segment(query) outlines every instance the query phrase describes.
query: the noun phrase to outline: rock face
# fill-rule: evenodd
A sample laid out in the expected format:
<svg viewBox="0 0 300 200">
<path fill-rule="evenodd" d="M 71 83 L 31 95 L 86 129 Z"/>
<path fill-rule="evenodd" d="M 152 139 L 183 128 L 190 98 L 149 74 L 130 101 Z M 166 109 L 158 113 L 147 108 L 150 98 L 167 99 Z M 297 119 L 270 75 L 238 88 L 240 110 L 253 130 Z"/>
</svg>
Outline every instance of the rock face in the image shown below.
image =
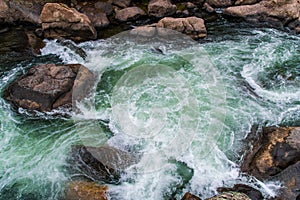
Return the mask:
<svg viewBox="0 0 300 200">
<path fill-rule="evenodd" d="M 300 175 L 299 177 L 300 169 L 300 127 L 268 127 L 264 128 L 259 138 L 253 141 L 254 146 L 250 152 L 246 155 L 241 167 L 242 171 L 250 174 L 261 180 L 268 180 L 279 181 L 283 183 L 280 196 L 276 199 L 295 199 L 299 198 L 300 192 L 299 190 L 300 186 Z"/>
<path fill-rule="evenodd" d="M 129 8 L 125 8 L 116 12 L 116 14 L 115 18 L 119 20 L 120 21 L 124 21 L 135 20 L 142 16 L 148 15 L 140 8 L 138 7 L 127 7 Z"/>
<path fill-rule="evenodd" d="M 11 102 L 17 107 L 21 107 L 30 110 L 38 110 L 43 112 L 48 111 L 63 106 L 71 107 L 72 103 L 72 92 L 74 89 L 74 82 L 77 77 L 77 74 L 82 72 L 86 70 L 86 68 L 79 64 L 62 65 L 46 64 L 41 64 L 30 69 L 27 74 L 18 79 L 9 86 L 6 90 L 4 95 L 7 100 Z M 94 76 L 90 73 L 89 74 L 90 76 L 85 78 L 91 79 Z M 81 79 L 81 81 L 85 81 Z"/>
<path fill-rule="evenodd" d="M 297 0 L 264 0 L 260 2 L 253 5 L 246 5 L 230 7 L 224 10 L 224 15 L 241 18 L 249 22 L 256 23 L 267 23 L 272 26 L 277 27 L 281 27 L 286 26 L 290 23 L 298 19 L 300 15 L 299 14 L 300 2 Z"/>
<path fill-rule="evenodd" d="M 42 11 L 40 16 L 42 24 L 42 28 L 44 32 L 44 36 L 47 38 L 66 38 L 71 39 L 75 41 L 82 41 L 96 39 L 97 33 L 91 22 L 87 16 L 79 12 L 72 8 L 67 7 L 65 4 L 51 3 L 47 3 L 44 7 Z"/>
<path fill-rule="evenodd" d="M 181 18 L 177 18 L 165 17 L 158 22 L 157 27 L 160 28 L 165 28 L 175 30 L 186 34 L 196 39 L 206 37 L 207 35 L 207 33 L 206 28 L 204 24 L 204 20 L 200 18 L 195 17 Z"/>
<path fill-rule="evenodd" d="M 67 185 L 66 194 L 64 199 L 69 200 L 107 200 L 106 192 L 108 188 L 107 186 L 103 186 L 96 183 L 83 181 L 75 181 L 73 182 L 72 182 Z"/>
<path fill-rule="evenodd" d="M 109 183 L 118 183 L 121 173 L 128 167 L 133 164 L 137 162 L 137 159 L 132 155 L 127 152 L 108 146 L 96 147 L 92 147 L 78 146 L 73 148 L 71 158 L 70 156 L 69 162 L 71 166 L 71 171 L 76 174 L 80 174 L 86 178 L 91 179 L 94 181 L 101 181 Z"/>
<path fill-rule="evenodd" d="M 157 17 L 159 18 L 167 16 L 169 16 L 173 15 L 176 11 L 177 9 L 176 5 L 174 5 L 168 0 L 151 0 L 148 5 L 148 14 L 151 16 Z"/>
</svg>

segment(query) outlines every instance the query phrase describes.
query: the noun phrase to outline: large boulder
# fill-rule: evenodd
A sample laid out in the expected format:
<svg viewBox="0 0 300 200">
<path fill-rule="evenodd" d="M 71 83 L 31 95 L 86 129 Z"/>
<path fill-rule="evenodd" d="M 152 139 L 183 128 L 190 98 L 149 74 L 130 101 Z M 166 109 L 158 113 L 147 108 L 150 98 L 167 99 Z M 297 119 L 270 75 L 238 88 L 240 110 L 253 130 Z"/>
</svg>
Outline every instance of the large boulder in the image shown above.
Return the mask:
<svg viewBox="0 0 300 200">
<path fill-rule="evenodd" d="M 90 20 L 95 28 L 103 28 L 107 27 L 110 23 L 105 12 L 103 12 L 101 11 L 103 10 L 92 7 L 83 7 L 80 11 L 89 17 Z"/>
<path fill-rule="evenodd" d="M 257 141 L 255 141 L 252 151 L 246 156 L 241 168 L 242 171 L 249 173 L 253 175 L 259 179 L 265 179 L 270 177 L 279 173 L 292 164 L 300 161 L 300 127 L 268 127 L 263 129 L 262 133 Z"/>
<path fill-rule="evenodd" d="M 107 200 L 106 192 L 108 188 L 107 186 L 103 186 L 93 182 L 81 181 L 75 181 L 68 183 L 68 184 L 66 188 L 65 200 Z"/>
<path fill-rule="evenodd" d="M 44 5 L 48 2 L 55 2 L 60 3 L 69 2 L 69 0 L 32 0 L 28 1 L 12 0 L 0 0 L 0 22 L 8 23 L 23 22 L 28 22 L 33 24 L 40 25 L 41 24 L 40 17 L 39 18 L 42 9 Z"/>
<path fill-rule="evenodd" d="M 173 5 L 170 0 L 151 0 L 148 5 L 148 12 L 149 16 L 152 16 L 160 18 L 167 16 L 171 16 L 171 15 L 175 14 L 175 13 L 177 9 L 176 5 Z"/>
<path fill-rule="evenodd" d="M 116 14 L 115 18 L 119 20 L 119 21 L 123 21 L 124 23 L 124 21 L 135 20 L 142 16 L 148 15 L 145 12 L 145 11 L 138 7 L 127 7 L 129 8 L 125 8 L 120 10 L 116 12 Z"/>
<path fill-rule="evenodd" d="M 299 191 L 300 185 L 300 162 L 297 162 L 297 163 L 288 167 L 280 173 L 275 176 L 271 178 L 271 180 L 276 181 L 280 181 L 282 185 L 277 198 L 275 199 L 279 200 L 288 199 L 292 199 L 299 200 L 300 198 L 300 189 Z"/>
<path fill-rule="evenodd" d="M 90 179 L 94 181 L 100 181 L 110 183 L 118 183 L 121 175 L 127 167 L 131 166 L 137 162 L 137 158 L 133 155 L 128 152 L 120 150 L 110 146 L 106 145 L 101 147 L 95 147 L 77 146 L 73 147 L 70 157 L 68 161 L 70 164 L 70 173 L 73 173 L 81 177 Z"/>
<path fill-rule="evenodd" d="M 73 8 L 70 8 L 64 4 L 58 3 L 47 3 L 43 8 L 40 16 L 42 24 L 43 33 L 46 38 L 66 38 L 71 39 L 75 41 L 82 41 L 96 39 L 97 37 L 97 33 L 89 18 L 85 15 L 79 12 Z"/>
<path fill-rule="evenodd" d="M 249 22 L 256 23 L 268 23 L 268 25 L 281 28 L 298 19 L 300 15 L 299 16 L 300 2 L 297 0 L 264 0 L 252 5 L 245 5 L 229 7 L 224 10 L 223 14 L 227 16 L 236 17 L 241 18 Z"/>
<path fill-rule="evenodd" d="M 282 186 L 276 199 L 300 199 L 300 190 L 299 192 L 300 184 L 300 136 L 300 127 L 267 127 L 262 130 L 263 131 L 258 133 L 258 138 L 256 134 L 251 142 L 253 146 L 249 152 L 245 155 L 244 160 L 241 166 L 241 171 L 252 175 L 261 180 L 282 182 Z"/>
<path fill-rule="evenodd" d="M 66 107 L 70 108 L 72 105 L 73 90 L 77 91 L 78 85 L 82 85 L 85 81 L 89 81 L 93 79 L 94 75 L 85 68 L 85 67 L 79 64 L 58 65 L 52 64 L 42 64 L 33 67 L 24 75 L 15 81 L 6 89 L 4 93 L 4 97 L 14 105 L 17 107 L 21 107 L 30 110 L 36 110 L 44 112 L 61 107 Z M 81 74 L 85 73 L 88 71 L 88 75 L 82 78 Z M 75 81 L 80 83 L 74 84 Z M 87 91 L 86 87 L 83 91 Z"/>
<path fill-rule="evenodd" d="M 195 17 L 181 18 L 177 18 L 165 17 L 158 22 L 157 25 L 158 28 L 165 28 L 175 30 L 182 33 L 186 34 L 196 39 L 206 37 L 207 35 L 206 26 L 205 28 L 204 20 L 200 18 Z"/>
</svg>

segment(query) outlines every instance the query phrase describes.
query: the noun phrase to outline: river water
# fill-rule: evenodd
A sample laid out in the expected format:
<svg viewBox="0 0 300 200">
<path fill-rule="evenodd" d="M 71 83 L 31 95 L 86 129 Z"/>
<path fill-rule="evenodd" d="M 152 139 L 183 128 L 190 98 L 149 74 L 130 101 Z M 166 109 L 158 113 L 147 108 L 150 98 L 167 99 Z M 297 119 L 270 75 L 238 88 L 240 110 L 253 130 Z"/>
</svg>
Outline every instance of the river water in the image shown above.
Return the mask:
<svg viewBox="0 0 300 200">
<path fill-rule="evenodd" d="M 46 41 L 46 46 L 42 50 L 42 55 L 34 59 L 17 63 L 11 67 L 1 71 L 0 82 L 1 92 L 17 76 L 23 73 L 32 66 L 39 63 L 82 63 L 96 75 L 95 89 L 85 101 L 75 103 L 78 108 L 69 118 L 56 115 L 60 110 L 48 114 L 37 113 L 33 114 L 21 109 L 16 112 L 4 99 L 0 98 L 0 199 L 62 199 L 66 183 L 76 176 L 70 172 L 68 160 L 72 146 L 80 144 L 91 146 L 99 146 L 107 144 L 139 156 L 139 162 L 126 169 L 118 185 L 109 184 L 108 195 L 110 199 L 169 199 L 173 197 L 180 199 L 187 190 L 204 198 L 214 195 L 218 187 L 230 187 L 237 183 L 244 183 L 260 190 L 266 198 L 274 196 L 281 183 L 274 182 L 261 182 L 252 177 L 239 172 L 239 163 L 247 142 L 245 139 L 252 126 L 291 125 L 300 126 L 300 37 L 273 29 L 240 27 L 236 28 L 221 24 L 209 28 L 209 37 L 201 42 L 195 42 L 180 34 L 152 37 L 145 39 L 139 36 L 129 37 L 129 32 L 122 33 L 108 39 L 72 45 L 75 49 L 55 41 Z M 75 48 L 83 49 L 87 55 L 86 59 L 79 55 Z"/>
</svg>

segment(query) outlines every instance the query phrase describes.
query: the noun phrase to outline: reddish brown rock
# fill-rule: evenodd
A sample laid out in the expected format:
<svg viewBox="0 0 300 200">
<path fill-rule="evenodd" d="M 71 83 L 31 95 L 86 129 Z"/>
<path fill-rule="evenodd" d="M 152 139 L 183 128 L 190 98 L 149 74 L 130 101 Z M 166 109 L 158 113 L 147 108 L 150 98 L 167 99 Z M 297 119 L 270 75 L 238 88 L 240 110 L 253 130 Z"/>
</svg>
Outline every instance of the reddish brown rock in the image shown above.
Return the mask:
<svg viewBox="0 0 300 200">
<path fill-rule="evenodd" d="M 177 18 L 165 17 L 158 22 L 157 25 L 158 28 L 165 28 L 175 30 L 177 31 L 188 35 L 195 39 L 200 38 L 206 37 L 207 35 L 206 26 L 205 28 L 204 20 L 200 18 L 195 17 L 181 18 Z"/>
<path fill-rule="evenodd" d="M 225 9 L 223 14 L 229 16 L 241 18 L 249 22 L 256 23 L 268 23 L 269 26 L 280 27 L 286 26 L 290 22 L 299 18 L 299 14 L 300 2 L 297 0 L 264 0 L 260 2 L 253 5 L 246 5 L 230 7 Z"/>
<path fill-rule="evenodd" d="M 184 196 L 183 196 L 181 200 L 200 200 L 202 199 L 188 192 L 186 192 Z"/>
<path fill-rule="evenodd" d="M 94 27 L 91 22 L 87 16 L 79 12 L 73 8 L 70 8 L 64 4 L 52 3 L 47 3 L 43 8 L 40 16 L 42 24 L 42 28 L 44 32 L 44 36 L 47 38 L 66 38 L 71 39 L 75 41 L 82 41 L 96 39 L 97 33 Z"/>
<path fill-rule="evenodd" d="M 113 0 L 112 2 L 113 4 L 118 6 L 122 8 L 125 8 L 129 6 L 131 2 L 131 0 Z"/>
<path fill-rule="evenodd" d="M 235 3 L 235 5 L 249 5 L 257 3 L 262 0 L 237 0 Z"/>
<path fill-rule="evenodd" d="M 119 21 L 123 21 L 124 23 L 124 21 L 135 20 L 142 16 L 148 15 L 140 8 L 138 7 L 127 7 L 129 8 L 125 8 L 116 12 L 116 14 L 115 18 L 119 20 Z"/>
<path fill-rule="evenodd" d="M 105 12 L 103 12 L 101 11 L 103 10 L 92 7 L 83 7 L 80 11 L 86 15 L 88 16 L 94 27 L 99 28 L 103 28 L 107 27 L 110 23 L 107 17 Z"/>
<path fill-rule="evenodd" d="M 173 15 L 176 11 L 177 9 L 176 5 L 173 5 L 170 0 L 151 0 L 148 5 L 148 14 L 151 16 L 157 17 L 159 18 L 167 16 L 169 16 Z"/>
<path fill-rule="evenodd" d="M 299 161 L 300 161 L 300 127 L 269 127 L 264 129 L 258 140 L 254 142 L 254 146 L 251 152 L 246 156 L 241 168 L 242 171 L 249 173 L 253 175 L 259 179 L 265 179 L 275 175 L 279 173 L 289 166 Z"/>
<path fill-rule="evenodd" d="M 206 2 L 210 5 L 214 7 L 220 8 L 221 7 L 228 7 L 232 5 L 233 5 L 233 1 L 231 0 L 207 0 Z"/>
<path fill-rule="evenodd" d="M 300 171 L 300 162 L 297 162 L 297 163 L 288 167 L 280 173 L 277 175 L 271 178 L 271 180 L 276 181 L 280 181 L 282 184 L 282 186 L 279 192 L 277 197 L 274 199 L 278 200 L 282 200 L 291 199 L 299 200 L 300 196 L 300 189 L 299 191 L 300 185 L 300 175 L 299 177 Z"/>
<path fill-rule="evenodd" d="M 30 110 L 38 110 L 43 112 L 51 110 L 62 106 L 67 107 L 72 107 L 72 99 L 73 91 L 77 89 L 78 84 L 74 84 L 75 80 L 82 82 L 93 79 L 93 76 L 91 72 L 89 72 L 89 76 L 84 79 L 77 76 L 77 74 L 81 74 L 82 72 L 87 70 L 85 67 L 79 64 L 60 65 L 48 64 L 42 64 L 37 66 L 33 67 L 23 76 L 12 83 L 5 91 L 5 98 L 9 101 L 13 103 L 17 107 L 21 107 Z M 85 88 L 84 92 L 85 91 L 89 88 Z"/>
<path fill-rule="evenodd" d="M 67 200 L 107 200 L 106 192 L 108 188 L 107 186 L 103 186 L 93 182 L 79 181 L 76 181 L 69 183 L 67 186 L 65 198 Z"/>
</svg>

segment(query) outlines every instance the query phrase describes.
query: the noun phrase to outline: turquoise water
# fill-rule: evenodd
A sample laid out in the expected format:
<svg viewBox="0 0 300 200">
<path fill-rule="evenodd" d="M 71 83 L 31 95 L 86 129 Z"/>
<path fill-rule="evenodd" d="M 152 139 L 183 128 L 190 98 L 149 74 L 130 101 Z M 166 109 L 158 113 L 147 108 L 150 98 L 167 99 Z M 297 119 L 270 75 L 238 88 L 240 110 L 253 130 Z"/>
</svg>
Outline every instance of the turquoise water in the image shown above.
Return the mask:
<svg viewBox="0 0 300 200">
<path fill-rule="evenodd" d="M 204 198 L 214 195 L 218 187 L 225 186 L 229 187 L 236 183 L 245 183 L 261 190 L 265 197 L 274 196 L 279 184 L 268 182 L 263 183 L 239 173 L 238 165 L 245 145 L 244 140 L 253 125 L 263 126 L 276 125 L 300 125 L 300 37 L 272 29 L 224 28 L 224 32 L 219 30 L 200 43 L 194 42 L 181 35 L 176 35 L 172 38 L 158 40 L 154 38 L 148 41 L 127 38 L 128 32 L 115 36 L 110 39 L 83 43 L 76 45 L 87 52 L 87 60 L 83 59 L 72 50 L 54 41 L 46 41 L 47 45 L 42 51 L 42 56 L 32 60 L 19 63 L 11 70 L 2 71 L 0 78 L 1 91 L 17 76 L 35 64 L 47 62 L 82 63 L 97 75 L 98 81 L 95 85 L 95 90 L 86 101 L 78 103 L 79 113 L 71 113 L 71 118 L 60 117 L 55 114 L 62 111 L 45 114 L 39 113 L 33 114 L 21 109 L 18 114 L 10 105 L 1 98 L 0 105 L 0 199 L 60 199 L 63 195 L 66 183 L 75 177 L 69 170 L 68 158 L 73 145 L 82 144 L 89 146 L 99 146 L 106 144 L 140 155 L 140 161 L 126 170 L 119 185 L 108 184 L 109 188 L 108 194 L 111 199 L 167 199 L 174 195 L 178 200 L 187 190 Z"/>
</svg>

